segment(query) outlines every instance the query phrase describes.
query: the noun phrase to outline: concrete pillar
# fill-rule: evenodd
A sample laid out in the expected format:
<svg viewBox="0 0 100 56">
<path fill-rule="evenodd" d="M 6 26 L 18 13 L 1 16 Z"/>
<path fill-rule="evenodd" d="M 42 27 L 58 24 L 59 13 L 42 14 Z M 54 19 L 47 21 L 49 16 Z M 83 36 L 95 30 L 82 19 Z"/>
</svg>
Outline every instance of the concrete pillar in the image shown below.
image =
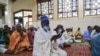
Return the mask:
<svg viewBox="0 0 100 56">
<path fill-rule="evenodd" d="M 83 12 L 84 8 L 84 3 L 83 5 L 84 1 L 82 0 L 77 0 L 79 1 L 78 6 L 78 16 L 79 18 L 83 18 L 84 14 L 84 10 Z"/>
<path fill-rule="evenodd" d="M 54 11 L 53 15 L 53 19 L 56 20 L 58 19 L 58 0 L 53 0 Z"/>
<path fill-rule="evenodd" d="M 11 14 L 12 14 L 11 11 L 12 13 L 11 7 L 12 9 L 12 4 L 10 0 L 7 0 L 7 3 L 5 7 L 6 11 L 5 12 L 5 24 L 9 25 L 11 27 L 13 24 Z"/>
<path fill-rule="evenodd" d="M 33 4 L 32 14 L 33 22 L 36 22 L 37 20 L 37 0 L 32 0 Z"/>
</svg>

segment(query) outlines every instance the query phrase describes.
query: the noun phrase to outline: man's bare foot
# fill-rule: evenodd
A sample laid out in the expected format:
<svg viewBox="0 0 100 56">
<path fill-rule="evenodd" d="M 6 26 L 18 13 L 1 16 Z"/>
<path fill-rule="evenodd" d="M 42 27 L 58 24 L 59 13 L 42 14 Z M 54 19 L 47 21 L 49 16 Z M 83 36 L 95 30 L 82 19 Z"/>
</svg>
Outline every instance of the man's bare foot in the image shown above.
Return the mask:
<svg viewBox="0 0 100 56">
<path fill-rule="evenodd" d="M 15 50 L 14 54 L 18 54 L 17 50 L 16 52 Z"/>
<path fill-rule="evenodd" d="M 27 48 L 28 51 L 32 51 L 34 49 L 32 48 Z"/>
<path fill-rule="evenodd" d="M 7 54 L 12 54 L 16 51 L 12 51 L 8 50 L 4 53 Z"/>
</svg>

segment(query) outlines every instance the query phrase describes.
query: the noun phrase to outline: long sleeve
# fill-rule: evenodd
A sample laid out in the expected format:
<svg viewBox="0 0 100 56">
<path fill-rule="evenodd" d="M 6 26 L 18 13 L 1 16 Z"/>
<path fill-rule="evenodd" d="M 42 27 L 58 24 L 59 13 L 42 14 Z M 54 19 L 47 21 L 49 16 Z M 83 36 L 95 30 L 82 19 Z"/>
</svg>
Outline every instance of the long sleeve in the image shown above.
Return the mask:
<svg viewBox="0 0 100 56">
<path fill-rule="evenodd" d="M 93 30 L 91 34 L 91 38 L 93 38 L 96 33 L 96 30 Z"/>
<path fill-rule="evenodd" d="M 17 34 L 16 32 L 13 32 L 10 38 L 10 43 L 8 49 L 10 50 L 14 50 L 16 45 L 17 45 L 18 41 L 19 43 L 20 38 Z"/>
<path fill-rule="evenodd" d="M 35 39 L 38 39 L 36 41 L 40 44 L 42 44 L 51 39 L 45 37 L 45 36 L 40 33 L 36 33 L 35 35 Z"/>
<path fill-rule="evenodd" d="M 86 40 L 91 40 L 90 33 L 87 31 L 85 31 L 83 35 L 83 38 Z"/>
</svg>

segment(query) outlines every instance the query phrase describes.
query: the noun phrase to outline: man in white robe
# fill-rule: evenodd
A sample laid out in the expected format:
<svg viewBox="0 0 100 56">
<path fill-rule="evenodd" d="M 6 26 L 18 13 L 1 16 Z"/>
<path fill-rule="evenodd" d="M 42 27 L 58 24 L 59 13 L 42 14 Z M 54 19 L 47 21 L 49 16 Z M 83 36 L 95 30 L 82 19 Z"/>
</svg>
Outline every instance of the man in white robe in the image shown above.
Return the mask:
<svg viewBox="0 0 100 56">
<path fill-rule="evenodd" d="M 63 39 L 64 43 L 69 44 L 71 44 L 73 41 L 74 37 L 70 37 L 67 32 L 66 30 L 62 35 L 62 37 L 64 40 Z"/>
<path fill-rule="evenodd" d="M 53 37 L 55 36 L 52 37 L 49 26 L 49 21 L 47 16 L 42 16 L 41 19 L 41 23 L 42 27 L 38 29 L 38 30 L 35 34 L 34 41 L 33 54 L 33 56 L 67 56 L 65 51 L 64 51 L 59 48 L 58 47 L 56 44 L 57 43 L 53 40 L 55 40 L 59 37 Z M 57 36 L 57 35 L 56 34 L 56 36 Z M 58 34 L 58 36 L 59 36 L 59 35 Z"/>
<path fill-rule="evenodd" d="M 73 41 L 74 38 L 70 37 L 67 32 L 66 30 L 62 35 L 61 38 L 57 39 L 58 46 L 59 45 L 64 46 L 64 43 L 68 45 L 69 45 L 74 42 Z"/>
</svg>

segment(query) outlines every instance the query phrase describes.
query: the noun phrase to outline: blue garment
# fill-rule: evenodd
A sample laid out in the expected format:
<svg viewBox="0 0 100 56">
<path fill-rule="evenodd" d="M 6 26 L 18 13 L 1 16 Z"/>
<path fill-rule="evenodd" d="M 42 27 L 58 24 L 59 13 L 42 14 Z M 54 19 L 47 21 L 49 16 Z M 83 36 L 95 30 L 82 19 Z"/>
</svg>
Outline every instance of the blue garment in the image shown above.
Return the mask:
<svg viewBox="0 0 100 56">
<path fill-rule="evenodd" d="M 100 56 L 100 33 L 99 33 L 97 34 L 96 34 L 92 40 L 92 47 L 91 48 L 92 52 L 92 56 Z"/>
<path fill-rule="evenodd" d="M 91 39 L 91 32 L 90 32 L 87 30 L 86 30 L 83 35 L 83 38 L 88 41 L 92 40 Z"/>
<path fill-rule="evenodd" d="M 19 23 L 15 26 L 17 27 L 21 27 L 21 24 Z"/>
</svg>

